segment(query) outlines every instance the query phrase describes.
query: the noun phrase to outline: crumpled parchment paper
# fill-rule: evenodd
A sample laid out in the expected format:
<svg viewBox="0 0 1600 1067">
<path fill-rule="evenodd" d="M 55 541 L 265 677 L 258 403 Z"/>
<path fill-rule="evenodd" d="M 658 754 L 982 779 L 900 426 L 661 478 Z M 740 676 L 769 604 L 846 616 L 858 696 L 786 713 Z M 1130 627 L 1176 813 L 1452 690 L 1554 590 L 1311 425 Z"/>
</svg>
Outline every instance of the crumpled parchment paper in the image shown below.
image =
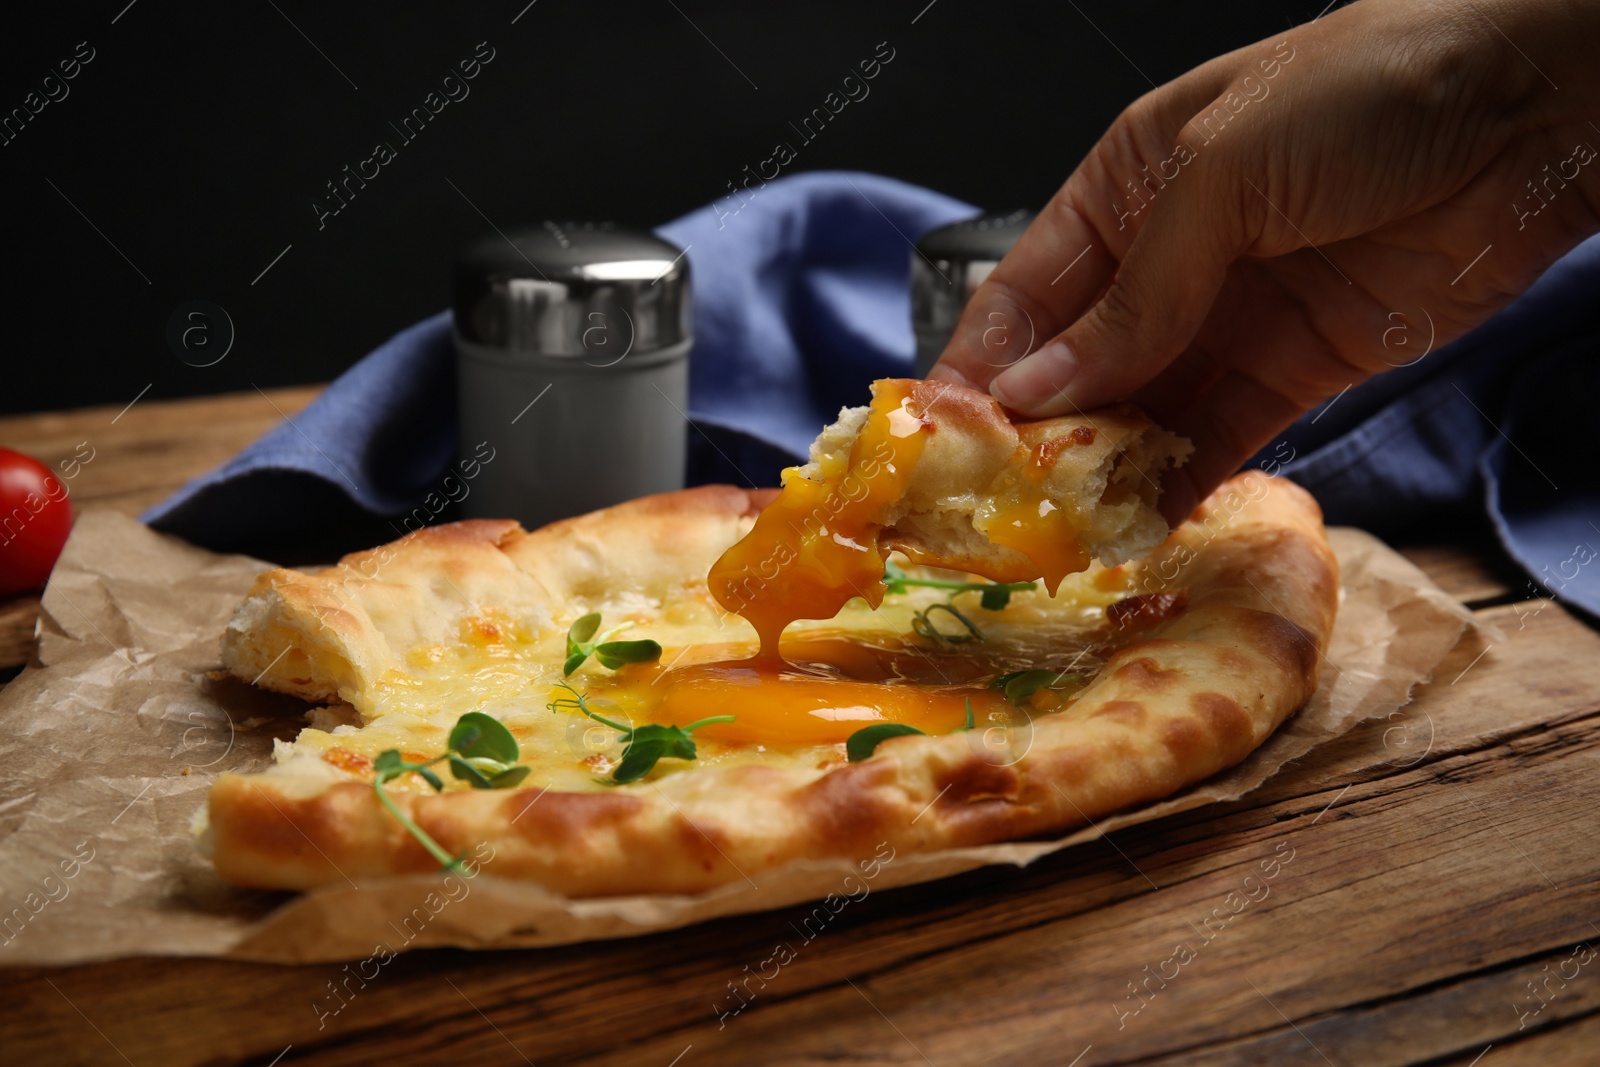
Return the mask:
<svg viewBox="0 0 1600 1067">
<path fill-rule="evenodd" d="M 475 879 L 422 875 L 326 886 L 303 895 L 240 889 L 222 882 L 193 845 L 188 825 L 217 773 L 266 767 L 274 738 L 291 739 L 304 724 L 305 703 L 219 676 L 218 636 L 263 563 L 246 557 L 218 555 L 166 537 L 114 512 L 83 513 L 44 596 L 38 659 L 0 695 L 0 964 L 66 963 L 129 955 L 197 955 L 294 962 L 358 959 L 420 946 L 523 947 L 636 935 L 731 914 L 760 911 L 848 891 L 847 875 L 881 888 L 931 880 L 989 864 L 1024 864 L 1114 829 L 1248 793 L 1290 761 L 1362 722 L 1394 713 L 1455 645 L 1472 616 L 1411 564 L 1369 535 L 1348 528 L 1329 531 L 1342 568 L 1342 604 L 1318 692 L 1243 764 L 1162 801 L 1107 818 L 1062 838 L 898 856 L 868 869 L 845 861 L 799 865 L 693 896 L 657 895 L 575 900 L 494 876 L 490 862 Z"/>
</svg>

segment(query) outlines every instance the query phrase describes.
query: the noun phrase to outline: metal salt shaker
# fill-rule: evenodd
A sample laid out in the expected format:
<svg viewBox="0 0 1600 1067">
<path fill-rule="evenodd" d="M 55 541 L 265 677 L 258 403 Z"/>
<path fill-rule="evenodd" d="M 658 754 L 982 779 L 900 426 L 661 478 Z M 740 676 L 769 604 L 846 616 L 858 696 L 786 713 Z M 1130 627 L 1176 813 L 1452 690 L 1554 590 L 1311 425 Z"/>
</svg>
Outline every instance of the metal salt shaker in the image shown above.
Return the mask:
<svg viewBox="0 0 1600 1067">
<path fill-rule="evenodd" d="M 513 517 L 529 529 L 639 496 L 683 488 L 687 448 L 688 354 L 692 341 L 689 266 L 680 249 L 650 234 L 609 223 L 545 223 L 541 226 L 485 238 L 468 247 L 455 262 L 453 314 L 458 371 L 461 457 L 494 457 L 478 467 L 462 507 L 468 517 Z"/>
<path fill-rule="evenodd" d="M 911 261 L 912 322 L 916 340 L 916 377 L 925 377 L 949 341 L 966 303 L 1036 216 L 1033 211 L 1019 210 L 1003 214 L 986 214 L 934 229 L 917 241 Z"/>
</svg>

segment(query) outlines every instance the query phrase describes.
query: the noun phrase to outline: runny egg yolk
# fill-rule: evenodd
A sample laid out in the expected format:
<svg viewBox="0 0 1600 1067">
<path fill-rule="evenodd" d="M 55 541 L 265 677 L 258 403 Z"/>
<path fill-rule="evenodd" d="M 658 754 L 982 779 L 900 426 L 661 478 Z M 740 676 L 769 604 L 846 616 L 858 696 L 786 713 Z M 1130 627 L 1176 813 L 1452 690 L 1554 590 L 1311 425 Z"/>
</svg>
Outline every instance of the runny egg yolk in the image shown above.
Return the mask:
<svg viewBox="0 0 1600 1067">
<path fill-rule="evenodd" d="M 1009 468 L 1000 487 L 976 514 L 975 524 L 992 543 L 1012 548 L 1026 557 L 1043 579 L 1052 596 L 1065 576 L 1087 569 L 1092 560 L 1079 541 L 1079 532 L 1066 511 L 1048 497 L 1046 482 L 1061 449 L 1076 444 L 1089 444 L 1094 440 L 1093 428 L 1079 428 L 1070 434 L 1041 443 L 1030 449 L 1026 461 Z M 1008 578 L 995 580 L 1025 580 Z"/>
<path fill-rule="evenodd" d="M 651 722 L 684 724 L 712 716 L 733 715 L 734 722 L 700 726 L 695 736 L 735 743 L 817 744 L 842 743 L 858 729 L 881 722 L 906 723 L 931 734 L 948 732 L 964 725 L 968 698 L 980 720 L 990 711 L 1006 706 L 1000 693 L 983 684 L 995 668 L 984 658 L 956 650 L 927 652 L 892 639 L 874 641 L 816 632 L 789 636 L 782 644 L 783 659 L 731 658 L 755 650 L 748 644 L 694 646 L 680 654 L 685 664 L 668 669 L 632 668 L 610 695 Z"/>
<path fill-rule="evenodd" d="M 991 689 L 954 689 L 826 677 L 796 668 L 774 667 L 760 660 L 686 666 L 662 674 L 660 700 L 651 716 L 655 721 L 683 723 L 711 716 L 732 715 L 734 721 L 700 726 L 695 736 L 737 743 L 831 744 L 845 742 L 856 731 L 881 722 L 909 724 L 929 734 L 947 734 L 964 726 L 967 702 L 970 698 L 976 718 L 983 719 L 990 710 L 1005 707 L 1003 696 Z"/>
<path fill-rule="evenodd" d="M 781 494 L 759 514 L 752 530 L 714 563 L 708 578 L 709 589 L 720 604 L 750 621 L 760 637 L 762 658 L 778 663 L 778 638 L 785 626 L 798 619 L 832 619 L 851 597 L 862 596 L 875 608 L 882 601 L 885 558 L 877 540 L 886 506 L 901 496 L 930 429 L 899 383 L 880 383 L 864 426 L 851 448 L 847 462 L 824 463 L 821 481 L 814 481 L 789 468 Z"/>
<path fill-rule="evenodd" d="M 803 664 L 788 663 L 778 649 L 782 631 L 794 620 L 832 618 L 855 595 L 877 608 L 884 595 L 885 552 L 879 542 L 889 505 L 902 497 L 932 426 L 911 400 L 908 382 L 879 381 L 865 422 L 846 456 L 823 457 L 818 480 L 787 469 L 781 494 L 759 514 L 750 533 L 725 552 L 711 568 L 707 584 L 717 602 L 752 623 L 760 640 L 760 653 L 748 660 L 692 664 L 660 672 L 650 684 L 651 720 L 682 724 L 715 716 L 733 715 L 733 721 L 699 727 L 698 735 L 723 741 L 804 744 L 840 743 L 860 729 L 878 723 L 904 723 L 930 734 L 949 733 L 965 724 L 969 701 L 976 716 L 1007 706 L 1001 694 L 987 687 L 965 687 L 978 679 L 971 673 L 934 680 L 883 667 L 882 657 L 837 646 L 808 656 L 793 644 L 783 650 Z M 1064 576 L 1090 564 L 1067 514 L 1048 498 L 1046 481 L 1060 447 L 1089 441 L 1063 440 L 1032 448 L 1019 471 L 1006 475 L 995 500 L 978 517 L 980 527 L 992 542 L 1014 548 L 1026 558 L 1031 573 L 991 577 L 999 581 L 1028 580 L 1042 573 L 1052 594 Z"/>
</svg>

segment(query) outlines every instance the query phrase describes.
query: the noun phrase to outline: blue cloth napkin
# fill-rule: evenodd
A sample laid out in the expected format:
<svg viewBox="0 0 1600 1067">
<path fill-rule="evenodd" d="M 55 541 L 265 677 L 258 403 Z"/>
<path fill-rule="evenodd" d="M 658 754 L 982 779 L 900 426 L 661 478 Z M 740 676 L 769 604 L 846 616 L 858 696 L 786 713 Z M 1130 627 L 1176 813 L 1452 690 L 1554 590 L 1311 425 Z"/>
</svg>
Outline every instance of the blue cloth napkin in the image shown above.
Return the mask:
<svg viewBox="0 0 1600 1067">
<path fill-rule="evenodd" d="M 1600 372 L 1600 238 L 1577 248 L 1508 309 L 1472 334 L 1356 388 L 1304 418 L 1251 463 L 1286 472 L 1316 493 L 1331 521 L 1393 532 L 1430 514 L 1470 505 L 1490 520 L 1508 550 L 1547 590 L 1600 615 L 1600 504 L 1594 411 Z M 862 173 L 814 172 L 772 181 L 743 202 L 708 206 L 658 229 L 659 235 L 689 250 L 694 285 L 695 345 L 691 357 L 689 483 L 775 484 L 780 468 L 802 457 L 816 432 L 844 406 L 862 403 L 871 379 L 911 374 L 913 353 L 908 294 L 911 242 L 927 230 L 974 214 L 974 207 L 902 182 Z M 397 334 L 340 376 L 311 406 L 143 516 L 153 526 L 208 547 L 285 559 L 309 559 L 393 538 L 401 529 L 386 517 L 404 514 L 437 485 L 455 456 L 454 382 L 448 313 L 437 314 Z M 1406 346 L 1394 345 L 1396 364 L 1421 351 L 1427 332 L 1415 310 L 1406 316 Z"/>
<path fill-rule="evenodd" d="M 1393 362 L 1401 364 L 1301 418 L 1279 441 L 1263 449 L 1250 464 L 1284 472 L 1317 495 L 1329 522 L 1361 526 L 1382 533 L 1395 533 L 1433 514 L 1486 514 L 1505 549 L 1543 589 L 1596 616 L 1600 611 L 1600 467 L 1594 459 L 1600 436 L 1595 407 L 1600 400 L 1600 236 L 1579 245 L 1499 314 L 1459 340 L 1423 354 L 1429 333 L 1425 309 L 1411 309 L 1394 319 Z M 1519 591 L 1529 596 L 1543 595 L 1532 583 Z"/>
</svg>

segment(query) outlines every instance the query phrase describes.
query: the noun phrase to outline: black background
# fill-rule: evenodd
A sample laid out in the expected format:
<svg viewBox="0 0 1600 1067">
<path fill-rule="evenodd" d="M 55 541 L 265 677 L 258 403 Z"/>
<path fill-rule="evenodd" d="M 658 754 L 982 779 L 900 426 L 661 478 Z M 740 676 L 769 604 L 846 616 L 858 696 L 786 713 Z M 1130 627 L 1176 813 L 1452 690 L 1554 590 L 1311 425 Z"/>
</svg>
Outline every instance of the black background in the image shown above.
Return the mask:
<svg viewBox="0 0 1600 1067">
<path fill-rule="evenodd" d="M 0 154 L 4 199 L 6 353 L 0 412 L 126 403 L 147 386 L 150 399 L 328 380 L 395 331 L 447 305 L 450 257 L 493 223 L 504 229 L 549 217 L 603 218 L 652 227 L 723 195 L 745 164 L 754 164 L 882 41 L 896 51 L 863 100 L 842 112 L 791 169 L 864 169 L 919 183 L 992 209 L 1040 205 L 1118 112 L 1140 94 L 1209 57 L 1317 16 L 1318 0 L 1241 3 L 975 3 L 971 0 L 891 3 L 736 4 L 697 0 L 615 4 L 544 0 L 461 6 L 254 0 L 225 4 L 114 0 L 8 11 L 0 79 L 0 112 L 9 112 L 85 40 L 96 55 Z M 412 108 L 484 40 L 496 51 L 461 101 L 450 105 L 320 231 L 312 204 L 345 164 L 353 166 Z M 200 369 L 181 362 L 166 345 L 166 324 L 177 306 L 198 298 L 224 306 L 236 327 L 235 345 L 222 362 Z"/>
</svg>

